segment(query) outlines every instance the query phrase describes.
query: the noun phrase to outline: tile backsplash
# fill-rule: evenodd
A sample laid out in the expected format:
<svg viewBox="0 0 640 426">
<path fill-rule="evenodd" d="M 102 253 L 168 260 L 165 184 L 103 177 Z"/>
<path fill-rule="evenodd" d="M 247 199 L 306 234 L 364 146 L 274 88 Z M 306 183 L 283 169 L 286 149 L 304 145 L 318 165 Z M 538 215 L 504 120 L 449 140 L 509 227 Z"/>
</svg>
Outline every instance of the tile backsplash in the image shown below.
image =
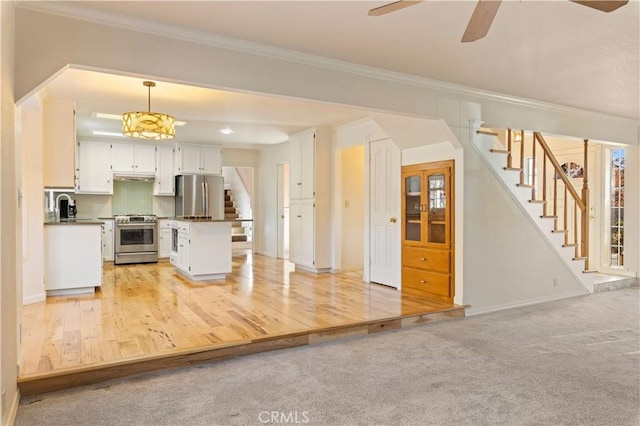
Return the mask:
<svg viewBox="0 0 640 426">
<path fill-rule="evenodd" d="M 153 196 L 153 182 L 114 181 L 113 195 L 74 194 L 73 192 L 64 192 L 76 201 L 78 219 L 90 219 L 110 217 L 117 214 L 152 213 L 162 217 L 172 217 L 174 213 L 174 196 Z M 51 219 L 53 214 L 47 212 L 48 207 L 52 210 L 54 206 L 49 206 L 49 193 L 45 191 L 45 220 Z M 53 199 L 62 192 L 56 190 L 53 195 Z"/>
<path fill-rule="evenodd" d="M 135 213 L 148 214 L 153 212 L 153 188 L 154 184 L 152 181 L 148 182 L 144 181 L 113 181 L 112 214 L 131 214 Z"/>
</svg>

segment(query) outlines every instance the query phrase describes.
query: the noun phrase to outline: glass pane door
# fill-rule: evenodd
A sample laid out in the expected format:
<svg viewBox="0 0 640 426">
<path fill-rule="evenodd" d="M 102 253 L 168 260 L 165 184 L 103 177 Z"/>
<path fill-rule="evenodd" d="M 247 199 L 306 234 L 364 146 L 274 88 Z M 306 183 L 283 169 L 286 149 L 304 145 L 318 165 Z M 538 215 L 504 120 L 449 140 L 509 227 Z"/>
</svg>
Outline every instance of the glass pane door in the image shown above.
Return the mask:
<svg viewBox="0 0 640 426">
<path fill-rule="evenodd" d="M 429 206 L 428 215 L 428 242 L 433 243 L 439 243 L 443 244 L 447 242 L 447 234 L 446 223 L 447 217 L 446 212 L 447 208 L 446 189 L 446 178 L 445 174 L 433 174 L 428 176 L 428 202 Z"/>
<path fill-rule="evenodd" d="M 421 235 L 421 212 L 426 209 L 422 197 L 422 174 L 417 174 L 415 175 L 406 176 L 404 180 L 405 194 L 405 215 L 404 219 L 405 231 L 404 239 L 408 241 L 414 241 L 419 242 L 422 240 Z"/>
</svg>

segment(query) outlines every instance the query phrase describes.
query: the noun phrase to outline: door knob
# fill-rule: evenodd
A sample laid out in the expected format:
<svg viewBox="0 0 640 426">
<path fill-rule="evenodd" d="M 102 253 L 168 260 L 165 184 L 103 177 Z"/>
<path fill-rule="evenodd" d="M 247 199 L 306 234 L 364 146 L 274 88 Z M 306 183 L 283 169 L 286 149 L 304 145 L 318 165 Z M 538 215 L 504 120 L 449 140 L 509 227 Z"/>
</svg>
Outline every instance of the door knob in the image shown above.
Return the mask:
<svg viewBox="0 0 640 426">
<path fill-rule="evenodd" d="M 396 223 L 397 222 L 397 218 L 396 217 L 392 217 L 388 220 L 392 223 Z"/>
</svg>

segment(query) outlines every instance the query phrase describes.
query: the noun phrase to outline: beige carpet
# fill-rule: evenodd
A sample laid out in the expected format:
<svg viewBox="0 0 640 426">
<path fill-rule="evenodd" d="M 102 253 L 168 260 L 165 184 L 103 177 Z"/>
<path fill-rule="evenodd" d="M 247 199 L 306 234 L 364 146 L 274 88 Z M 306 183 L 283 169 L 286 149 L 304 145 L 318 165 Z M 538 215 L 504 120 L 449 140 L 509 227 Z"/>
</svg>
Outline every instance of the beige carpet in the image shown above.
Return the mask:
<svg viewBox="0 0 640 426">
<path fill-rule="evenodd" d="M 17 425 L 170 425 L 263 424 L 510 425 L 639 425 L 640 377 L 639 290 L 635 287 L 452 321 L 433 324 L 319 345 L 259 354 L 231 360 L 37 396 L 23 399 L 18 410 Z"/>
</svg>

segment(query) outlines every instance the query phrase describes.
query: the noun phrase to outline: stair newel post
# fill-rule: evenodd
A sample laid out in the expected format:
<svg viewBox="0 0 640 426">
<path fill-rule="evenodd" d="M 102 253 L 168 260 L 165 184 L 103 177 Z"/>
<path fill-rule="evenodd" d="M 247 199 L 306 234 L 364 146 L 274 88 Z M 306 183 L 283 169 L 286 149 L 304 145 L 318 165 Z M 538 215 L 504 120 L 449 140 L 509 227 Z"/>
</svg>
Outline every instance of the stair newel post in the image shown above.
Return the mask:
<svg viewBox="0 0 640 426">
<path fill-rule="evenodd" d="M 508 150 L 507 159 L 507 168 L 512 168 L 512 129 L 508 128 L 507 147 L 507 152 Z"/>
<path fill-rule="evenodd" d="M 543 215 L 547 217 L 547 186 L 546 182 L 547 176 L 546 168 L 547 164 L 547 155 L 546 151 L 543 150 L 543 156 L 542 163 L 543 161 L 542 180 L 542 200 L 545 202 L 543 206 Z"/>
<path fill-rule="evenodd" d="M 524 136 L 524 131 L 521 131 L 520 153 L 520 185 L 524 184 L 524 147 L 525 143 Z"/>
<path fill-rule="evenodd" d="M 568 198 L 568 189 L 565 183 L 564 188 L 564 198 L 563 219 L 563 230 L 568 231 L 569 227 L 568 226 L 568 205 L 569 207 Z M 564 232 L 565 237 L 564 239 L 565 241 L 565 245 L 569 245 L 569 237 L 568 232 Z"/>
<path fill-rule="evenodd" d="M 580 257 L 580 253 L 584 244 L 584 240 L 578 240 L 578 217 L 577 213 L 579 208 L 577 200 L 574 201 L 573 228 L 573 234 L 574 238 L 573 238 L 575 246 L 575 258 Z M 578 250 L 580 246 L 580 251 Z"/>
<path fill-rule="evenodd" d="M 582 198 L 583 207 L 581 217 L 581 237 L 582 243 L 581 247 L 582 251 L 582 257 L 586 257 L 585 265 L 585 269 L 589 270 L 589 213 L 590 193 L 588 183 L 588 139 L 584 139 L 584 156 L 583 175 Z"/>
<path fill-rule="evenodd" d="M 557 193 L 557 186 L 558 180 L 557 171 L 555 171 L 553 175 L 553 209 L 554 225 L 554 229 L 558 229 L 558 223 L 557 208 L 558 204 Z"/>
</svg>

